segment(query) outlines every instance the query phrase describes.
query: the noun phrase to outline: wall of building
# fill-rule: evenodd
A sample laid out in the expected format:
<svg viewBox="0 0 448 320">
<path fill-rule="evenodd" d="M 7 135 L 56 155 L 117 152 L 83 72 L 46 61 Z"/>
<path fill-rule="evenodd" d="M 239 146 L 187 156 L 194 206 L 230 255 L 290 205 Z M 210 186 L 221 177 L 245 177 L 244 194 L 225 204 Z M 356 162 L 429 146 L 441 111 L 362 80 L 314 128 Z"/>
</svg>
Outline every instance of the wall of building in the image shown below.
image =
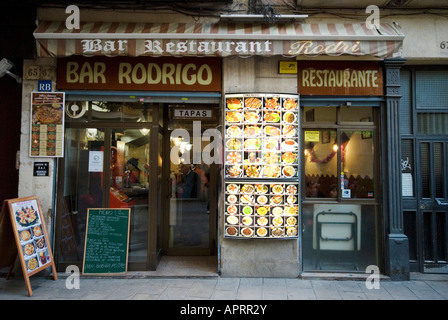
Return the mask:
<svg viewBox="0 0 448 320">
<path fill-rule="evenodd" d="M 18 191 L 18 197 L 38 196 L 41 205 L 48 232 L 52 231 L 51 225 L 52 223 L 53 204 L 54 182 L 56 173 L 55 166 L 56 158 L 36 157 L 30 157 L 30 126 L 31 92 L 38 90 L 38 80 L 26 80 L 23 75 L 22 92 L 22 109 L 20 141 L 20 165 Z M 55 67 L 56 63 L 56 59 L 44 59 L 40 58 L 35 60 L 24 60 L 24 73 L 28 66 L 51 66 Z M 33 172 L 34 162 L 49 162 L 49 175 L 46 177 L 34 177 Z M 53 86 L 56 79 L 53 77 Z"/>
<path fill-rule="evenodd" d="M 220 232 L 221 236 L 220 243 L 220 264 L 222 276 L 272 277 L 296 277 L 299 273 L 299 245 L 297 239 L 289 240 L 249 239 L 226 239 L 222 237 L 223 232 Z M 278 75 L 278 61 L 288 59 L 280 57 L 256 57 L 248 58 L 230 57 L 223 59 L 223 93 L 271 92 L 288 93 L 297 93 L 297 75 Z M 224 215 L 220 215 L 219 226 L 222 230 Z M 222 207 L 220 212 L 224 212 Z"/>
</svg>

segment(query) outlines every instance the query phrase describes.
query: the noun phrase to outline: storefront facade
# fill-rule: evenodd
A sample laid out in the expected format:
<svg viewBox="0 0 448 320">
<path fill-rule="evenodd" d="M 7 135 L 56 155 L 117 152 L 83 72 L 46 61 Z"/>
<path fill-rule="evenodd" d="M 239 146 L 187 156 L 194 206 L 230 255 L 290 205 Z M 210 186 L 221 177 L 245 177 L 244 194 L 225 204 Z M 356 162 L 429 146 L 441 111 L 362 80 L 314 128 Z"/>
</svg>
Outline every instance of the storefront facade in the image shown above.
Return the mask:
<svg viewBox="0 0 448 320">
<path fill-rule="evenodd" d="M 222 23 L 218 24 L 153 24 L 91 23 L 74 33 L 66 31 L 62 22 L 42 22 L 35 33 L 40 59 L 25 62 L 25 67 L 37 65 L 54 67 L 54 91 L 66 92 L 64 157 L 50 160 L 49 190 L 38 190 L 47 201 L 47 208 L 54 208 L 50 221 L 53 230 L 56 261 L 60 270 L 71 264 L 82 265 L 86 209 L 93 207 L 130 207 L 132 211 L 129 254 L 129 270 L 156 270 L 163 255 L 216 256 L 216 272 L 223 276 L 296 277 L 307 272 L 364 272 L 368 266 L 377 266 L 381 272 L 398 279 L 409 277 L 408 239 L 404 234 L 401 203 L 400 136 L 398 122 L 400 71 L 406 60 L 401 58 L 403 35 L 393 24 L 383 24 L 381 33 L 374 33 L 358 24 L 299 24 L 271 25 Z M 266 121 L 270 101 L 273 97 L 284 103 L 287 96 L 296 99 L 297 107 L 293 122 L 286 123 L 283 116 L 289 111 L 278 106 L 279 123 Z M 259 122 L 252 123 L 244 118 L 250 108 L 246 101 L 249 97 L 260 98 Z M 237 203 L 230 203 L 228 188 L 231 184 L 255 190 L 235 195 Z M 253 152 L 260 175 L 254 178 L 245 173 Z M 274 185 L 298 187 L 292 194 L 274 192 Z M 191 170 L 195 170 L 193 191 L 188 196 L 186 183 Z M 229 164 L 238 166 L 242 172 L 241 176 L 228 177 Z M 263 193 L 257 192 L 257 185 L 267 186 L 266 202 L 258 202 Z M 241 136 L 230 137 L 228 130 L 231 125 L 241 129 Z M 278 149 L 268 150 L 266 144 L 270 138 L 277 139 Z M 291 139 L 297 148 L 285 151 L 281 145 Z M 229 107 L 231 97 L 241 101 L 241 109 Z M 266 167 L 278 167 L 278 175 L 263 174 Z M 244 131 L 256 127 L 262 131 L 258 137 Z M 36 84 L 30 81 L 24 93 L 36 91 Z M 92 158 L 96 154 L 103 158 L 96 169 Z M 242 147 L 229 149 L 229 141 L 242 143 Z M 295 130 L 289 140 L 285 132 L 288 125 Z M 294 169 L 294 175 L 282 174 L 285 167 Z M 228 233 L 228 227 L 236 227 L 239 236 Z M 276 153 L 280 158 L 270 164 L 271 156 Z M 242 119 L 228 120 L 239 112 Z M 285 62 L 289 71 L 280 71 Z M 247 203 L 241 202 L 245 195 L 249 196 Z M 282 203 L 274 203 L 280 194 Z"/>
</svg>

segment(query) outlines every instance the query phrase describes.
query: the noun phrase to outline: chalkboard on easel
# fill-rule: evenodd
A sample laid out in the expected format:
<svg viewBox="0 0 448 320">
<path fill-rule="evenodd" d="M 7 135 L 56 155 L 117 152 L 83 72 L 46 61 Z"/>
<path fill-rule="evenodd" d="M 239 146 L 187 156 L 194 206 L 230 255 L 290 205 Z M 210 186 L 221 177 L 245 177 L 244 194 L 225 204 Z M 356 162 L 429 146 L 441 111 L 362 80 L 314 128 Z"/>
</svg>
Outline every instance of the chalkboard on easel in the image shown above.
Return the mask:
<svg viewBox="0 0 448 320">
<path fill-rule="evenodd" d="M 118 209 L 106 208 L 89 208 L 87 215 L 87 221 L 83 265 L 83 274 L 109 275 L 114 274 L 118 274 L 127 272 L 128 253 L 129 242 L 130 208 L 122 208 Z"/>
</svg>

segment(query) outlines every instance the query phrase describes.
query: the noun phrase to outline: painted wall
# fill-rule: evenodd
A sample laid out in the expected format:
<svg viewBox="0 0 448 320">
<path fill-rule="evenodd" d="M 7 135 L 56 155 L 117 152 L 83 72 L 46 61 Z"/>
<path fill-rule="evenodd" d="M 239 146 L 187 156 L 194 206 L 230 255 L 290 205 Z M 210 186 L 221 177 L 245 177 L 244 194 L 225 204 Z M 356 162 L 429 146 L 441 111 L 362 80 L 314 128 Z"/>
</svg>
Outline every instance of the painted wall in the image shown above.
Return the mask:
<svg viewBox="0 0 448 320">
<path fill-rule="evenodd" d="M 18 192 L 18 197 L 38 196 L 42 209 L 48 232 L 51 233 L 52 231 L 51 225 L 52 221 L 53 195 L 55 174 L 55 158 L 39 157 L 30 157 L 30 127 L 31 91 L 38 91 L 38 80 L 26 80 L 23 76 L 22 91 L 22 111 L 20 141 L 20 162 Z M 49 176 L 45 177 L 33 177 L 33 167 L 35 162 L 49 162 Z M 35 60 L 24 60 L 24 72 L 28 66 L 54 66 L 55 68 L 56 63 L 55 59 L 39 59 Z M 56 79 L 53 78 L 53 86 Z"/>
</svg>

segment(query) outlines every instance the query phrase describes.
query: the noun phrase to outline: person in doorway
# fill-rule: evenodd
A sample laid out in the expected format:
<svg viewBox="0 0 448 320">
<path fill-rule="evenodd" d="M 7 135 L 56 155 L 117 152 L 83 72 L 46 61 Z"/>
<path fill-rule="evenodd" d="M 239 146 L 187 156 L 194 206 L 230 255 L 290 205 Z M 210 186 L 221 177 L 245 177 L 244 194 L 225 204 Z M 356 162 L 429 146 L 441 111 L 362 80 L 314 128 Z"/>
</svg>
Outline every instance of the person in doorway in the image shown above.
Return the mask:
<svg viewBox="0 0 448 320">
<path fill-rule="evenodd" d="M 180 172 L 182 173 L 182 182 L 179 186 L 179 190 L 181 194 L 181 198 L 197 198 L 199 195 L 200 182 L 199 181 L 199 175 L 193 170 L 192 166 L 182 164 L 180 168 Z"/>
</svg>

